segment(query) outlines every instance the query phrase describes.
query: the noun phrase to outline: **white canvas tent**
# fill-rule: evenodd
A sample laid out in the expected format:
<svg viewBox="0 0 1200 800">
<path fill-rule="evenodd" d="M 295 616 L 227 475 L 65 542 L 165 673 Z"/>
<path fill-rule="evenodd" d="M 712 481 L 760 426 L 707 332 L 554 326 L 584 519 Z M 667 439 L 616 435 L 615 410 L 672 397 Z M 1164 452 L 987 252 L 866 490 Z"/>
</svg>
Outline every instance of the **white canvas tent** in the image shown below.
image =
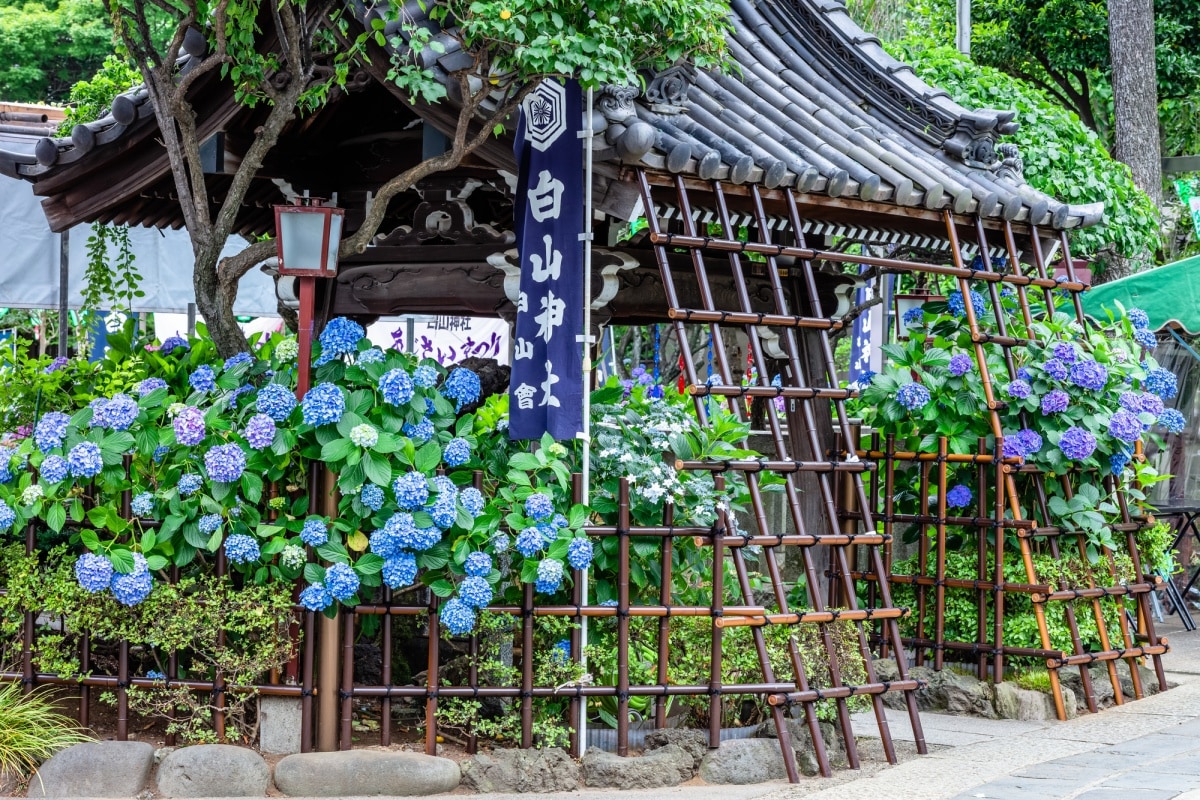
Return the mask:
<svg viewBox="0 0 1200 800">
<path fill-rule="evenodd" d="M 0 175 L 0 307 L 54 309 L 59 308 L 60 236 L 51 232 L 29 183 Z M 135 303 L 134 311 L 149 312 L 185 313 L 194 299 L 192 283 L 193 255 L 187 232 L 131 227 L 130 237 L 145 296 Z M 235 307 L 236 314 L 254 316 L 277 316 L 277 307 L 273 280 L 254 268 L 242 279 Z M 81 288 L 87 260 L 86 242 L 91 232 L 90 225 L 80 225 L 69 231 L 69 256 L 68 307 L 79 308 L 82 304 Z M 224 255 L 236 254 L 245 246 L 244 241 L 236 237 L 226 244 Z"/>
</svg>

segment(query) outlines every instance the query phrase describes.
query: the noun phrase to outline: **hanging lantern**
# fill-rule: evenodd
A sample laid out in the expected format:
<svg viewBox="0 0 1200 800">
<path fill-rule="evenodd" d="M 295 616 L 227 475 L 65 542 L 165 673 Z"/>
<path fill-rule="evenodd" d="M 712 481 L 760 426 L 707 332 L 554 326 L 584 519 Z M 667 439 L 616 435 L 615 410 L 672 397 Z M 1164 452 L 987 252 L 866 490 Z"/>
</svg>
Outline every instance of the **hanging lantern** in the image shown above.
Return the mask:
<svg viewBox="0 0 1200 800">
<path fill-rule="evenodd" d="M 907 341 L 909 337 L 904 316 L 916 309 L 921 309 L 926 302 L 935 301 L 945 301 L 945 296 L 935 294 L 927 289 L 919 286 L 908 292 L 898 292 L 893 295 L 893 311 L 895 322 L 895 337 L 897 341 Z"/>
<path fill-rule="evenodd" d="M 297 198 L 298 205 L 275 206 L 275 210 L 279 265 L 278 272 L 283 275 L 318 277 L 337 277 L 337 255 L 343 228 L 344 209 L 322 206 L 320 198 Z"/>
</svg>

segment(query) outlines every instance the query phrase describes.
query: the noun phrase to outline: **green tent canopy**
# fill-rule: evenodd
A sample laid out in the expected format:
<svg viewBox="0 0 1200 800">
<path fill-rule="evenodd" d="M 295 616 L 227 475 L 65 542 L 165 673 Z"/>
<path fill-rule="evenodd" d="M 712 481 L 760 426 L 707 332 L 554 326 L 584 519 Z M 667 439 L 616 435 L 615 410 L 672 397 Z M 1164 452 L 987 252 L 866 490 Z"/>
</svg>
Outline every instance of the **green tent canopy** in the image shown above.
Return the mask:
<svg viewBox="0 0 1200 800">
<path fill-rule="evenodd" d="M 1083 294 L 1082 299 L 1085 312 L 1100 319 L 1106 319 L 1108 310 L 1118 315 L 1116 301 L 1127 309 L 1140 308 L 1148 314 L 1151 329 L 1158 330 L 1169 327 L 1180 329 L 1190 335 L 1200 334 L 1200 256 L 1195 256 L 1095 287 Z"/>
</svg>

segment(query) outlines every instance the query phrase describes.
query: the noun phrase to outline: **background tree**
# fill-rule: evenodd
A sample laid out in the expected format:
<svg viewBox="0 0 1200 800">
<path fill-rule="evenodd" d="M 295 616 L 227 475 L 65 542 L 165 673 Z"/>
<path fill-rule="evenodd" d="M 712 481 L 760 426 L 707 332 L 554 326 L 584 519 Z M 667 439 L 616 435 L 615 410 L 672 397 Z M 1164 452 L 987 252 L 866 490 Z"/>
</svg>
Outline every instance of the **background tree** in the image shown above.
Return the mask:
<svg viewBox="0 0 1200 800">
<path fill-rule="evenodd" d="M 398 17 L 400 3 L 383 6 L 366 31 L 345 14 L 346 4 L 316 0 L 104 0 L 123 44 L 138 68 L 150 94 L 195 256 L 193 280 L 197 305 L 220 352 L 227 357 L 247 346 L 231 310 L 241 276 L 275 251 L 274 241 L 261 241 L 219 264 L 220 250 L 234 228 L 237 212 L 253 178 L 290 119 L 316 110 L 369 46 L 388 49 L 372 54 L 392 59 L 388 76 L 418 104 L 440 102 L 452 91 L 460 111 L 449 149 L 391 178 L 380 187 L 363 225 L 341 243 L 342 255 L 364 250 L 382 222 L 390 200 L 432 174 L 453 168 L 509 121 L 524 95 L 546 76 L 576 76 L 584 86 L 637 83 L 638 68 L 666 66 L 684 57 L 709 66 L 722 58 L 728 5 L 720 0 L 600 0 L 586 4 L 537 0 L 502 2 L 431 0 L 423 6 L 438 23 L 452 21 L 472 64 L 450 75 L 448 88 L 416 57 L 432 44 L 430 31 Z M 218 209 L 212 211 L 205 185 L 196 117 L 188 91 L 203 76 L 215 73 L 228 82 L 241 103 L 267 105 L 270 111 L 241 160 Z M 184 51 L 198 59 L 184 76 L 175 65 Z M 334 66 L 328 79 L 314 68 L 322 59 Z M 488 112 L 484 100 L 498 95 L 502 100 Z"/>
<path fill-rule="evenodd" d="M 93 0 L 42 0 L 38 2 L 21 2 L 17 0 L 0 0 L 0 100 L 35 103 L 64 102 L 72 85 L 91 76 L 113 50 L 113 32 L 103 6 Z"/>
<path fill-rule="evenodd" d="M 1111 57 L 1111 75 L 1114 115 L 1114 156 L 1130 166 L 1135 183 L 1160 206 L 1162 202 L 1162 179 L 1157 107 L 1157 88 L 1153 0 L 1110 0 L 1108 7 L 1109 44 Z"/>
</svg>

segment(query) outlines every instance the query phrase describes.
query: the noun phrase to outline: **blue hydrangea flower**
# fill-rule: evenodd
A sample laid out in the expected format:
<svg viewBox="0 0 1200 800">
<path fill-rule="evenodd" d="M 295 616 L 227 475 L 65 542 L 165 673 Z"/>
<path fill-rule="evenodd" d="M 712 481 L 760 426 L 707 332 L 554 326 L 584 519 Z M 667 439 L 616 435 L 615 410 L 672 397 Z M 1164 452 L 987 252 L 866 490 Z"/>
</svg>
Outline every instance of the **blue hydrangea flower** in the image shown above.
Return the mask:
<svg viewBox="0 0 1200 800">
<path fill-rule="evenodd" d="M 492 536 L 490 543 L 491 547 L 494 552 L 503 552 L 508 550 L 511 544 L 511 540 L 508 534 L 502 532 L 498 532 Z"/>
<path fill-rule="evenodd" d="M 258 542 L 252 537 L 244 534 L 232 534 L 226 540 L 224 546 L 226 557 L 231 563 L 240 564 L 256 561 L 260 558 L 261 552 Z"/>
<path fill-rule="evenodd" d="M 341 355 L 353 353 L 357 348 L 358 342 L 366 335 L 363 327 L 356 322 L 345 317 L 338 317 L 329 321 L 319 336 L 319 340 L 322 350 L 321 355 L 316 363 L 318 366 L 326 363 Z"/>
<path fill-rule="evenodd" d="M 322 611 L 332 604 L 333 598 L 322 583 L 314 583 L 305 588 L 299 595 L 299 603 L 305 608 L 311 611 L 318 612 Z"/>
<path fill-rule="evenodd" d="M 474 608 L 484 608 L 492 601 L 493 593 L 492 587 L 484 578 L 475 576 L 468 576 L 459 584 L 459 595 L 465 603 Z"/>
<path fill-rule="evenodd" d="M 1169 400 L 1175 397 L 1178 389 L 1176 375 L 1168 370 L 1156 367 L 1150 369 L 1144 382 L 1144 388 L 1164 400 Z"/>
<path fill-rule="evenodd" d="M 0 484 L 6 484 L 12 481 L 14 476 L 11 468 L 12 464 L 12 460 L 16 452 L 14 448 L 0 447 Z"/>
<path fill-rule="evenodd" d="M 399 532 L 395 526 L 385 524 L 385 526 L 372 532 L 369 538 L 369 551 L 385 559 L 393 558 L 402 551 L 405 541 L 401 537 Z"/>
<path fill-rule="evenodd" d="M 393 406 L 399 406 L 409 403 L 414 395 L 414 389 L 413 382 L 407 372 L 399 368 L 393 368 L 380 377 L 378 384 L 383 400 Z"/>
<path fill-rule="evenodd" d="M 1041 436 L 1036 432 L 1030 429 L 1021 429 L 1004 440 L 1003 457 L 1026 457 L 1039 451 L 1043 443 Z"/>
<path fill-rule="evenodd" d="M 416 425 L 406 424 L 403 427 L 403 433 L 408 436 L 417 444 L 422 444 L 430 440 L 435 435 L 435 429 L 432 421 L 426 418 Z"/>
<path fill-rule="evenodd" d="M 410 585 L 414 582 L 417 574 L 418 568 L 415 556 L 411 553 L 405 552 L 400 552 L 391 557 L 386 558 L 382 570 L 382 577 L 384 582 L 389 588 L 394 589 Z"/>
<path fill-rule="evenodd" d="M 182 348 L 185 352 L 190 350 L 190 346 L 186 339 L 176 336 L 172 336 L 164 339 L 159 348 L 159 352 L 171 354 L 177 349 Z"/>
<path fill-rule="evenodd" d="M 335 424 L 339 422 L 345 410 L 345 399 L 341 389 L 333 383 L 322 383 L 314 387 L 307 392 L 301 402 L 301 407 L 304 423 L 315 426 L 329 424 Z"/>
<path fill-rule="evenodd" d="M 178 481 L 178 489 L 181 497 L 186 497 L 194 493 L 200 489 L 202 485 L 202 478 L 196 474 L 183 474 Z"/>
<path fill-rule="evenodd" d="M 1175 434 L 1182 433 L 1186 426 L 1186 421 L 1182 413 L 1177 410 L 1173 409 L 1165 409 L 1158 417 L 1157 424 L 1162 427 L 1170 433 Z"/>
<path fill-rule="evenodd" d="M 482 513 L 485 502 L 483 496 L 479 490 L 473 487 L 467 487 L 461 491 L 459 499 L 462 506 L 473 518 L 477 517 Z"/>
<path fill-rule="evenodd" d="M 222 518 L 219 514 L 214 513 L 201 516 L 198 521 L 199 531 L 205 534 L 211 534 L 217 531 L 220 527 L 222 523 Z"/>
<path fill-rule="evenodd" d="M 379 440 L 379 433 L 377 429 L 368 423 L 363 423 L 353 427 L 350 432 L 348 438 L 357 446 L 365 449 L 369 449 L 375 446 Z"/>
<path fill-rule="evenodd" d="M 383 489 L 376 485 L 368 483 L 363 485 L 359 493 L 360 502 L 366 507 L 373 511 L 379 511 L 383 506 L 385 498 Z"/>
<path fill-rule="evenodd" d="M 267 415 L 277 422 L 286 421 L 297 404 L 295 394 L 280 384 L 267 384 L 258 390 L 255 402 L 258 410 Z"/>
<path fill-rule="evenodd" d="M 550 522 L 544 521 L 535 526 L 542 537 L 544 547 L 549 547 L 557 540 L 559 529 Z"/>
<path fill-rule="evenodd" d="M 454 438 L 445 447 L 443 453 L 443 459 L 447 466 L 452 467 L 457 467 L 467 463 L 471 455 L 471 449 L 469 444 L 464 438 Z"/>
<path fill-rule="evenodd" d="M 860 389 L 869 386 L 876 375 L 876 373 L 870 370 L 866 370 L 860 374 L 857 380 L 855 383 Z M 713 376 L 710 380 L 710 382 L 716 382 L 716 376 Z"/>
<path fill-rule="evenodd" d="M 1069 404 L 1069 395 L 1063 390 L 1056 389 L 1049 392 L 1042 398 L 1041 405 L 1041 411 L 1045 415 L 1060 413 L 1068 408 Z"/>
<path fill-rule="evenodd" d="M 929 403 L 931 399 L 930 393 L 926 387 L 918 383 L 909 382 L 902 385 L 898 389 L 896 395 L 896 401 L 902 406 L 911 411 L 919 410 Z"/>
<path fill-rule="evenodd" d="M 449 399 L 456 401 L 456 411 L 460 411 L 464 405 L 472 404 L 479 399 L 481 388 L 479 377 L 476 373 L 468 369 L 459 367 L 453 370 L 446 379 L 441 389 L 443 395 Z"/>
<path fill-rule="evenodd" d="M 145 676 L 149 679 L 159 681 L 166 680 L 166 675 L 160 671 L 156 670 L 148 670 Z"/>
<path fill-rule="evenodd" d="M 1134 414 L 1147 413 L 1156 417 L 1160 415 L 1164 409 L 1164 404 L 1161 398 L 1146 392 L 1136 392 L 1128 391 L 1122 393 L 1118 400 L 1120 406 Z"/>
<path fill-rule="evenodd" d="M 1132 443 L 1139 439 L 1143 431 L 1143 425 L 1136 415 L 1123 408 L 1118 408 L 1110 419 L 1107 431 L 1110 436 L 1125 442 Z"/>
<path fill-rule="evenodd" d="M 587 569 L 592 561 L 594 554 L 594 550 L 592 542 L 585 538 L 576 538 L 571 540 L 568 546 L 567 559 L 572 568 L 578 570 Z"/>
<path fill-rule="evenodd" d="M 1144 329 L 1149 327 L 1149 319 L 1147 314 L 1144 310 L 1137 308 L 1133 308 L 1128 310 L 1126 315 L 1135 329 Z"/>
<path fill-rule="evenodd" d="M 215 372 L 209 365 L 200 365 L 189 377 L 189 385 L 195 390 L 201 392 L 209 392 L 216 388 Z"/>
<path fill-rule="evenodd" d="M 382 349 L 375 346 L 364 351 L 357 356 L 357 362 L 361 364 L 382 363 L 385 359 L 385 355 Z"/>
<path fill-rule="evenodd" d="M 138 605 L 148 597 L 153 588 L 153 579 L 148 569 L 147 563 L 143 555 L 139 553 L 134 553 L 133 557 L 135 564 L 133 571 L 126 574 L 114 573 L 109 588 L 114 597 L 123 604 L 130 607 Z"/>
<path fill-rule="evenodd" d="M 43 374 L 51 374 L 57 372 L 66 367 L 69 362 L 67 358 L 59 356 L 55 359 L 43 369 Z"/>
<path fill-rule="evenodd" d="M 565 639 L 559 641 L 554 644 L 551 650 L 550 660 L 558 664 L 567 664 L 571 659 L 571 648 L 570 641 Z"/>
<path fill-rule="evenodd" d="M 227 407 L 230 409 L 236 409 L 240 397 L 254 391 L 254 387 L 249 384 L 244 384 L 232 392 L 229 396 L 227 402 Z"/>
<path fill-rule="evenodd" d="M 445 531 L 454 525 L 457 517 L 457 511 L 454 499 L 446 500 L 441 495 L 428 511 L 434 523 L 440 530 Z"/>
<path fill-rule="evenodd" d="M 435 527 L 427 527 L 425 528 L 415 528 L 408 538 L 407 548 L 417 552 L 422 552 L 430 549 L 438 544 L 441 540 L 441 532 Z"/>
<path fill-rule="evenodd" d="M 414 370 L 412 378 L 413 382 L 419 387 L 428 389 L 436 386 L 439 376 L 438 371 L 433 366 L 426 364 L 422 364 Z"/>
<path fill-rule="evenodd" d="M 957 317 L 965 317 L 966 313 L 966 305 L 961 291 L 955 291 L 950 293 L 947 302 L 947 307 L 952 314 Z M 986 302 L 983 296 L 977 292 L 971 289 L 970 294 L 970 301 L 973 309 L 977 317 L 986 313 Z"/>
<path fill-rule="evenodd" d="M 254 357 L 248 352 L 243 351 L 232 356 L 225 360 L 223 367 L 224 370 L 231 370 L 241 365 L 253 363 Z"/>
<path fill-rule="evenodd" d="M 1133 335 L 1135 342 L 1141 347 L 1147 350 L 1153 350 L 1157 345 L 1157 339 L 1154 333 L 1146 328 L 1135 328 Z"/>
<path fill-rule="evenodd" d="M 258 413 L 251 417 L 246 424 L 243 434 L 251 448 L 260 451 L 272 445 L 276 434 L 276 425 L 274 420 L 266 414 Z"/>
<path fill-rule="evenodd" d="M 553 501 L 546 493 L 538 492 L 529 496 L 526 500 L 524 506 L 525 515 L 531 519 L 539 521 L 550 518 L 554 513 Z"/>
<path fill-rule="evenodd" d="M 569 527 L 569 521 L 567 517 L 560 513 L 556 513 L 551 520 L 551 524 L 556 530 L 560 530 Z"/>
<path fill-rule="evenodd" d="M 67 455 L 67 463 L 71 476 L 78 478 L 93 478 L 103 470 L 103 461 L 100 447 L 94 443 L 86 441 L 74 446 Z"/>
<path fill-rule="evenodd" d="M 152 458 L 155 463 L 160 463 L 169 451 L 169 446 L 161 445 L 156 447 L 153 453 Z"/>
<path fill-rule="evenodd" d="M 60 447 L 66 434 L 70 419 L 69 415 L 59 412 L 49 412 L 40 419 L 35 426 L 33 433 L 34 442 L 42 453 L 46 453 L 53 449 Z"/>
<path fill-rule="evenodd" d="M 1067 379 L 1070 373 L 1070 367 L 1068 363 L 1060 359 L 1053 358 L 1046 361 L 1042 368 L 1044 373 L 1051 378 L 1055 380 L 1063 381 Z"/>
<path fill-rule="evenodd" d="M 1028 383 L 1028 382 L 1032 381 L 1032 374 L 1028 368 L 1023 366 L 1018 369 L 1016 375 L 1017 378 Z"/>
<path fill-rule="evenodd" d="M 922 306 L 916 306 L 907 310 L 902 316 L 902 320 L 906 327 L 912 327 L 922 324 L 924 313 Z"/>
<path fill-rule="evenodd" d="M 516 538 L 516 549 L 524 556 L 528 558 L 534 555 L 543 548 L 544 544 L 543 537 L 540 531 L 535 527 L 530 527 L 522 531 Z"/>
<path fill-rule="evenodd" d="M 444 604 L 440 610 L 439 617 L 442 624 L 451 635 L 462 636 L 471 632 L 476 622 L 476 612 L 465 602 L 459 598 L 452 598 Z"/>
<path fill-rule="evenodd" d="M 1067 342 L 1062 342 L 1055 345 L 1052 349 L 1052 353 L 1053 357 L 1069 365 L 1075 362 L 1077 354 L 1074 344 Z"/>
<path fill-rule="evenodd" d="M 223 445 L 214 446 L 207 451 L 204 458 L 206 469 L 211 480 L 222 483 L 231 483 L 239 481 L 246 467 L 246 454 L 238 444 L 231 443 Z"/>
<path fill-rule="evenodd" d="M 153 494 L 149 492 L 142 492 L 132 499 L 131 505 L 131 509 L 136 516 L 145 517 L 150 515 L 154 512 L 155 499 Z"/>
<path fill-rule="evenodd" d="M 1119 475 L 1130 461 L 1130 455 L 1124 451 L 1120 451 L 1111 455 L 1109 460 L 1110 466 L 1110 470 L 1113 475 Z"/>
<path fill-rule="evenodd" d="M 1093 391 L 1101 391 L 1105 386 L 1108 379 L 1108 373 L 1106 367 L 1091 359 L 1079 359 L 1071 366 L 1069 376 L 1071 383 L 1082 388 Z"/>
<path fill-rule="evenodd" d="M 1032 390 L 1031 386 L 1025 380 L 1017 379 L 1006 385 L 1005 390 L 1009 397 L 1016 399 L 1025 399 L 1031 394 Z"/>
<path fill-rule="evenodd" d="M 143 380 L 137 384 L 134 390 L 139 397 L 144 397 L 159 389 L 168 387 L 164 379 L 152 377 Z"/>
<path fill-rule="evenodd" d="M 16 520 L 15 514 L 11 507 L 4 501 L 0 499 L 0 531 L 4 531 L 10 529 Z"/>
<path fill-rule="evenodd" d="M 474 551 L 467 556 L 464 562 L 464 571 L 466 575 L 476 577 L 486 577 L 492 572 L 492 559 L 487 553 L 480 551 Z"/>
<path fill-rule="evenodd" d="M 542 559 L 538 566 L 535 590 L 544 593 L 551 593 L 557 591 L 561 586 L 564 570 L 562 562 L 555 559 Z"/>
<path fill-rule="evenodd" d="M 345 602 L 352 598 L 358 591 L 360 583 L 358 576 L 351 567 L 345 564 L 337 563 L 331 565 L 326 571 L 325 586 L 329 593 L 337 600 Z"/>
<path fill-rule="evenodd" d="M 114 570 L 110 561 L 105 557 L 91 553 L 85 553 L 77 559 L 74 569 L 77 580 L 81 587 L 92 593 L 103 591 L 109 588 L 114 574 Z"/>
<path fill-rule="evenodd" d="M 960 377 L 971 371 L 974 364 L 973 358 L 963 353 L 952 355 L 948 365 L 948 370 L 950 374 L 956 377 Z"/>
<path fill-rule="evenodd" d="M 398 477 L 393 484 L 393 490 L 400 508 L 410 511 L 424 506 L 429 497 L 429 485 L 425 475 L 414 471 L 410 471 Z"/>
<path fill-rule="evenodd" d="M 308 545 L 314 547 L 319 547 L 325 544 L 328 540 L 328 522 L 324 517 L 316 516 L 310 516 L 303 525 L 300 536 L 303 542 Z"/>
<path fill-rule="evenodd" d="M 198 408 L 187 406 L 176 414 L 172 423 L 176 439 L 179 444 L 185 446 L 192 446 L 200 443 L 204 439 L 206 432 L 204 413 Z"/>
<path fill-rule="evenodd" d="M 1096 440 L 1094 436 L 1083 428 L 1072 426 L 1063 433 L 1059 442 L 1059 448 L 1068 459 L 1075 460 L 1082 460 L 1090 457 L 1096 448 Z"/>
<path fill-rule="evenodd" d="M 49 455 L 43 461 L 40 468 L 40 475 L 42 479 L 48 483 L 58 483 L 66 478 L 69 470 L 67 461 L 61 457 L 56 455 Z"/>
<path fill-rule="evenodd" d="M 96 405 L 93 413 L 92 426 L 119 431 L 127 430 L 137 418 L 139 411 L 136 401 L 127 395 L 118 392 L 109 400 L 104 400 Z"/>
<path fill-rule="evenodd" d="M 953 508 L 962 508 L 968 506 L 971 502 L 973 498 L 973 494 L 969 487 L 963 484 L 958 484 L 946 492 L 946 499 L 947 506 Z"/>
</svg>

